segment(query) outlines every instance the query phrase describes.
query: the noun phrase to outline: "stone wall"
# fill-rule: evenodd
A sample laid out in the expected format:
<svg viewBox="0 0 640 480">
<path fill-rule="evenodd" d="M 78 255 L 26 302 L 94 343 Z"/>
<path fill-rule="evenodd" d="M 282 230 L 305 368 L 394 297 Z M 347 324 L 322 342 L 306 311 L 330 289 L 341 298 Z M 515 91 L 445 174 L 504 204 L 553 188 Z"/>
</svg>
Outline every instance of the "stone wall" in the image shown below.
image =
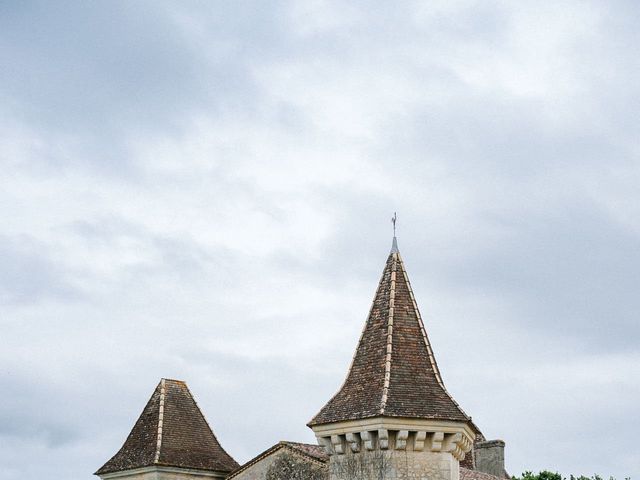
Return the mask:
<svg viewBox="0 0 640 480">
<path fill-rule="evenodd" d="M 195 475 L 191 473 L 183 472 L 157 472 L 157 476 L 151 478 L 148 480 L 197 480 L 220 479 L 225 478 L 221 476 L 219 477 L 207 477 L 200 475 Z"/>
<path fill-rule="evenodd" d="M 319 442 L 329 455 L 329 480 L 459 480 L 459 462 L 471 448 L 473 436 L 471 431 L 466 424 L 445 421 L 381 418 L 348 423 L 316 427 L 315 432 Z M 380 428 L 386 426 L 395 428 Z"/>
<path fill-rule="evenodd" d="M 329 480 L 459 480 L 459 463 L 450 453 L 422 451 L 378 451 L 365 451 L 356 453 L 348 452 L 342 455 L 332 455 L 329 464 Z"/>
<path fill-rule="evenodd" d="M 227 476 L 219 472 L 212 472 L 170 467 L 146 467 L 141 469 L 128 470 L 100 475 L 100 478 L 104 480 L 222 480 Z"/>
<path fill-rule="evenodd" d="M 246 468 L 233 475 L 232 480 L 326 480 L 327 476 L 327 464 L 312 460 L 306 456 L 297 454 L 286 448 L 282 448 L 274 452 L 261 458 L 257 461 Z"/>
<path fill-rule="evenodd" d="M 264 480 L 269 469 L 279 456 L 283 454 L 283 450 L 281 450 L 265 457 L 234 476 L 232 480 Z"/>
<path fill-rule="evenodd" d="M 475 455 L 475 464 L 477 470 L 486 473 L 499 477 L 505 477 L 505 473 L 504 452 L 505 442 L 501 440 L 490 440 L 492 441 L 479 442 L 474 445 Z"/>
</svg>

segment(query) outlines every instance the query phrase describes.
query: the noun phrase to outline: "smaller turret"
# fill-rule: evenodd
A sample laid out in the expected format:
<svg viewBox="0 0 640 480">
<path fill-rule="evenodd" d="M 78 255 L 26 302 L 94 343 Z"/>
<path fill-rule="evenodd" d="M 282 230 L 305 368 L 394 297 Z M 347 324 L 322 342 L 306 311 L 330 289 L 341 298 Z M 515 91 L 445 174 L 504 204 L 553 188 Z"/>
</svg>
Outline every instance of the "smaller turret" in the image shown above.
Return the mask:
<svg viewBox="0 0 640 480">
<path fill-rule="evenodd" d="M 105 480 L 113 479 L 130 480 L 158 480 L 223 479 L 239 465 L 221 446 L 191 394 L 185 382 L 176 380 L 162 379 L 158 385 L 120 450 L 94 474 Z"/>
</svg>

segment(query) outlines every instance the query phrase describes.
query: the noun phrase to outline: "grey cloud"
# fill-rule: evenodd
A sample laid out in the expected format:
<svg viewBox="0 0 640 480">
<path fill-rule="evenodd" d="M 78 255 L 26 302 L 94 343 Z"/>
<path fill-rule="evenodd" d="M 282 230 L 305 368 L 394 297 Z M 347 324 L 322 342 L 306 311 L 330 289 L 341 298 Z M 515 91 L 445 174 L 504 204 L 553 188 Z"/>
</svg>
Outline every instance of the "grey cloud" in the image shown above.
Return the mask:
<svg viewBox="0 0 640 480">
<path fill-rule="evenodd" d="M 13 371 L 0 379 L 0 386 L 12 394 L 5 399 L 0 410 L 0 436 L 5 437 L 7 441 L 26 440 L 30 439 L 54 449 L 79 440 L 81 428 L 71 420 L 66 404 L 68 399 L 61 398 L 59 389 L 45 383 L 37 386 L 31 379 L 18 378 L 17 372 Z"/>
<path fill-rule="evenodd" d="M 139 2 L 4 3 L 0 8 L 0 54 L 6 68 L 0 77 L 4 135 L 26 149 L 2 150 L 14 155 L 0 180 L 0 210 L 4 220 L 0 242 L 0 293 L 3 303 L 0 387 L 11 399 L 0 404 L 1 435 L 10 441 L 0 454 L 0 478 L 27 480 L 55 472 L 62 478 L 86 478 L 120 446 L 160 376 L 186 379 L 224 446 L 242 462 L 281 439 L 314 441 L 304 424 L 342 382 L 391 242 L 390 215 L 398 210 L 400 245 L 448 387 L 488 434 L 506 439 L 510 473 L 544 467 L 571 473 L 635 476 L 640 468 L 631 454 L 633 403 L 637 390 L 636 310 L 637 168 L 637 6 L 628 2 L 540 4 L 535 8 L 483 2 L 412 4 L 305 2 Z"/>
<path fill-rule="evenodd" d="M 587 198 L 577 196 L 552 202 L 553 210 L 525 209 L 499 216 L 496 221 L 503 222 L 500 235 L 487 244 L 480 238 L 461 234 L 455 241 L 458 248 L 443 257 L 434 256 L 437 252 L 427 250 L 413 267 L 422 273 L 419 278 L 424 281 L 427 274 L 431 283 L 461 288 L 461 294 L 481 293 L 508 301 L 512 304 L 515 316 L 512 320 L 531 330 L 543 332 L 553 325 L 554 334 L 585 342 L 585 347 L 592 349 L 634 349 L 632 332 L 639 333 L 635 314 L 637 274 L 639 263 L 636 234 L 626 226 L 622 225 Z"/>
<path fill-rule="evenodd" d="M 66 272 L 49 257 L 46 246 L 31 238 L 24 236 L 0 236 L 0 269 L 3 273 L 0 277 L 0 303 L 9 304 L 33 304 L 49 298 L 61 301 L 76 301 L 83 296 L 82 291 L 69 282 Z"/>
<path fill-rule="evenodd" d="M 150 131 L 163 134 L 184 128 L 185 120 L 201 110 L 215 110 L 234 99 L 236 109 L 251 105 L 253 86 L 245 65 L 234 55 L 235 45 L 228 51 L 232 39 L 215 30 L 221 36 L 210 39 L 209 49 L 221 48 L 220 54 L 207 55 L 180 30 L 165 9 L 139 2 L 99 2 L 83 5 L 74 2 L 58 4 L 53 8 L 45 2 L 26 2 L 19 5 L 5 5 L 1 23 L 5 73 L 0 80 L 3 96 L 12 101 L 5 103 L 5 113 L 34 127 L 53 144 L 61 140 L 71 142 L 76 155 L 72 158 L 46 156 L 45 165 L 64 169 L 92 168 L 103 174 L 132 176 L 138 172 L 131 163 L 126 143 L 129 136 Z"/>
<path fill-rule="evenodd" d="M 168 26 L 166 20 L 152 11 L 145 11 L 140 4 L 96 3 L 91 5 L 59 4 L 54 8 L 42 2 L 34 2 L 6 8 L 4 19 L 4 45 L 13 47 L 13 57 L 8 60 L 12 68 L 4 78 L 6 91 L 20 98 L 29 106 L 39 106 L 34 119 L 47 120 L 49 125 L 60 128 L 94 128 L 98 131 L 110 126 L 117 127 L 120 121 L 136 111 L 145 116 L 157 114 L 156 109 L 178 104 L 192 89 L 189 72 L 192 56 L 187 55 L 180 38 L 162 33 Z"/>
<path fill-rule="evenodd" d="M 151 269 L 155 271 L 161 271 L 171 274 L 181 274 L 186 276 L 199 274 L 211 263 L 218 263 L 229 257 L 229 251 L 213 251 L 204 247 L 191 239 L 171 237 L 156 234 L 136 224 L 117 218 L 104 218 L 91 221 L 76 221 L 64 229 L 79 235 L 88 246 L 102 245 L 115 253 L 122 247 L 117 244 L 121 240 L 126 239 L 138 242 L 144 245 L 147 250 L 157 251 L 159 258 Z M 141 275 L 152 273 L 146 267 L 141 267 Z"/>
</svg>

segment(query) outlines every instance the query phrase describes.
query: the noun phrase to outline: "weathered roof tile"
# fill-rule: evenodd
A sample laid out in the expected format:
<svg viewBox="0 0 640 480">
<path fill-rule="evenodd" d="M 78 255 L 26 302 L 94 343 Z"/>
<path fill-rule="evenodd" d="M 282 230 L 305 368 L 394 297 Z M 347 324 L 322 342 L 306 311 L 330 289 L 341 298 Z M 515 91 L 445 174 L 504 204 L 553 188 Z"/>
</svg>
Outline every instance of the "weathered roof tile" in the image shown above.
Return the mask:
<svg viewBox="0 0 640 480">
<path fill-rule="evenodd" d="M 379 416 L 437 419 L 470 422 L 470 418 L 466 415 L 446 390 L 436 363 L 410 284 L 403 262 L 394 239 L 394 247 L 387 260 L 374 300 L 347 377 L 339 391 L 310 422 L 309 426 Z"/>
<path fill-rule="evenodd" d="M 157 387 L 120 450 L 96 472 L 97 475 L 113 472 L 156 465 L 179 467 L 212 471 L 229 472 L 238 467 L 237 463 L 221 446 L 191 394 L 186 384 L 181 381 L 163 379 Z"/>
</svg>

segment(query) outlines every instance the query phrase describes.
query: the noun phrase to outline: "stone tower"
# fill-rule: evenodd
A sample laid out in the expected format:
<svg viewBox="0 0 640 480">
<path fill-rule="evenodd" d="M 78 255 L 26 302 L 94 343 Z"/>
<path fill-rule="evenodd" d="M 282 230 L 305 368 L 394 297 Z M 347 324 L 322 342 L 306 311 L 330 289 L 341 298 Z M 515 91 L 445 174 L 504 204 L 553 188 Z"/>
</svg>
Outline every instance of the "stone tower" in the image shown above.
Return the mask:
<svg viewBox="0 0 640 480">
<path fill-rule="evenodd" d="M 471 449 L 478 429 L 446 390 L 416 303 L 406 271 L 394 236 L 392 249 L 387 261 L 346 379 L 340 389 L 308 424 L 329 455 L 329 480 L 459 480 L 459 463 Z"/>
<path fill-rule="evenodd" d="M 103 480 L 116 479 L 123 480 L 155 480 L 224 479 L 230 472 L 238 467 L 237 463 L 221 446 L 184 382 L 176 380 L 162 379 L 158 385 L 120 450 L 95 473 Z"/>
</svg>

